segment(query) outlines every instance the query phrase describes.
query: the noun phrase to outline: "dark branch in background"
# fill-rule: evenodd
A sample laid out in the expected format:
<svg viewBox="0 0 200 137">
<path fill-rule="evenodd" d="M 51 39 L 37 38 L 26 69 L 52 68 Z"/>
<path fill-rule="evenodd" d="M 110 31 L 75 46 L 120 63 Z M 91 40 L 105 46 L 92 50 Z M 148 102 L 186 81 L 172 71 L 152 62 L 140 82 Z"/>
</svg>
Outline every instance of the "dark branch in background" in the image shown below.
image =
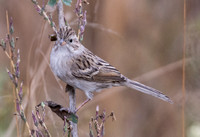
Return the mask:
<svg viewBox="0 0 200 137">
<path fill-rule="evenodd" d="M 45 101 L 44 104 L 46 105 L 55 113 L 64 121 L 66 119 L 75 123 L 79 122 L 78 121 L 78 116 L 73 113 L 68 109 L 67 109 L 61 105 L 56 103 L 52 101 Z"/>
</svg>

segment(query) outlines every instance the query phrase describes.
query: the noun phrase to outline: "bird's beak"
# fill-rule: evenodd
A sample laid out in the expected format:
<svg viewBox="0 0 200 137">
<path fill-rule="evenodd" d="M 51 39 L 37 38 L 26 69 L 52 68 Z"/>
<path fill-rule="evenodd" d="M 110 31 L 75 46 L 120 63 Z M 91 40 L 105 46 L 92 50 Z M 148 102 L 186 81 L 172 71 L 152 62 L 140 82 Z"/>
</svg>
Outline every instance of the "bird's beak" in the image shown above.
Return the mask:
<svg viewBox="0 0 200 137">
<path fill-rule="evenodd" d="M 60 41 L 60 45 L 63 46 L 67 43 L 65 41 L 61 39 Z"/>
</svg>

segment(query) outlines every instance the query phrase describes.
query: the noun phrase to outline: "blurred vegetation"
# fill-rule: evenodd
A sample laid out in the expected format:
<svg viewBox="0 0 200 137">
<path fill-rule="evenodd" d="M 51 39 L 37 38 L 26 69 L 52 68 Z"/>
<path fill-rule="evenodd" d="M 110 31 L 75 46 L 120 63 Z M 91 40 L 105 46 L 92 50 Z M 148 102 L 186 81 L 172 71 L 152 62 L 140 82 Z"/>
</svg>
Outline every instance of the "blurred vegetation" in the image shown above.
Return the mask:
<svg viewBox="0 0 200 137">
<path fill-rule="evenodd" d="M 1 70 L 0 68 L 0 105 L 1 103 L 0 112 L 1 112 L 0 115 L 1 122 L 0 127 L 0 135 L 6 130 L 8 126 L 11 121 L 11 119 L 9 118 L 13 117 L 13 105 L 12 96 L 12 92 L 9 91 L 12 91 L 12 88 L 9 87 L 10 83 L 9 85 L 9 78 L 5 70 Z"/>
<path fill-rule="evenodd" d="M 116 122 L 105 122 L 105 137 L 131 137 L 135 136 L 140 137 L 180 137 L 182 134 L 182 123 L 183 123 L 181 110 L 182 94 L 182 66 L 180 62 L 182 58 L 183 34 L 183 1 L 149 0 L 91 0 L 87 0 L 91 3 L 86 8 L 88 14 L 87 19 L 88 23 L 85 31 L 83 43 L 86 47 L 96 54 L 109 62 L 120 70 L 125 75 L 130 78 L 135 78 L 146 84 L 162 91 L 173 99 L 175 103 L 172 105 L 147 95 L 125 88 L 118 88 L 106 89 L 100 93 L 96 93 L 94 99 L 78 112 L 79 118 L 79 136 L 86 137 L 89 135 L 89 123 L 91 116 L 95 115 L 94 110 L 97 105 L 109 112 L 114 111 L 117 118 Z M 51 28 L 36 11 L 30 0 L 0 0 L 0 38 L 4 38 L 6 34 L 6 23 L 5 10 L 13 17 L 15 30 L 15 35 L 20 37 L 17 46 L 21 52 L 21 77 L 24 81 L 25 88 L 25 92 L 23 104 L 26 108 L 26 114 L 28 118 L 28 122 L 32 123 L 31 112 L 34 106 L 45 100 L 52 100 L 64 106 L 68 105 L 68 96 L 64 91 L 65 84 L 55 78 L 49 67 L 49 53 L 53 43 L 48 39 L 48 35 L 53 32 Z M 200 52 L 199 45 L 200 1 L 196 0 L 187 1 L 187 43 L 186 80 L 186 107 L 185 111 L 186 133 L 187 137 L 197 137 L 200 129 L 199 91 L 199 75 L 200 69 L 199 58 Z M 0 49 L 0 120 L 0 136 L 16 136 L 15 129 L 14 106 L 12 92 L 12 87 L 5 68 L 9 68 L 9 64 L 4 52 Z M 62 136 L 63 121 L 50 111 L 47 111 L 47 116 L 45 120 L 48 127 L 53 136 Z M 66 12 L 65 17 L 71 24 L 73 28 L 77 29 L 76 20 L 77 19 L 73 11 L 75 4 L 72 0 L 72 7 L 66 7 Z M 77 90 L 77 103 L 79 104 L 86 98 L 83 92 Z M 27 135 L 27 131 L 21 123 L 21 134 Z M 53 19 L 57 20 L 56 14 L 53 14 Z M 170 67 L 165 67 L 171 65 Z"/>
</svg>

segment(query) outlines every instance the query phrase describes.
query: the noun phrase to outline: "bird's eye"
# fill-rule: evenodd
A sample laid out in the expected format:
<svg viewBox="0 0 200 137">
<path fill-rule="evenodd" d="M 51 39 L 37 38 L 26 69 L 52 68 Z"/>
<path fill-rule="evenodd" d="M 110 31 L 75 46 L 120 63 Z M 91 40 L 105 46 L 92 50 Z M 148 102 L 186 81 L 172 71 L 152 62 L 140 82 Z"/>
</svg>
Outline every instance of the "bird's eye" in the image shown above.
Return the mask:
<svg viewBox="0 0 200 137">
<path fill-rule="evenodd" d="M 72 43 L 74 41 L 71 39 L 69 39 L 69 42 Z"/>
</svg>

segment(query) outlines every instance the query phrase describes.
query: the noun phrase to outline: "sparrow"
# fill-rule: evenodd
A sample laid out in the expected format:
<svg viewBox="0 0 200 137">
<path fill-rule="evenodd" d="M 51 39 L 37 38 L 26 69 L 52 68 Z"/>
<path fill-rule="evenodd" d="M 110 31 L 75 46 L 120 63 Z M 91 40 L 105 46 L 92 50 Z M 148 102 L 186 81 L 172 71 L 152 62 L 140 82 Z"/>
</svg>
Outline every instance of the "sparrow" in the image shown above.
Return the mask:
<svg viewBox="0 0 200 137">
<path fill-rule="evenodd" d="M 67 88 L 78 89 L 83 91 L 87 97 L 87 102 L 93 98 L 93 92 L 97 92 L 103 89 L 120 86 L 125 86 L 132 89 L 148 94 L 165 101 L 171 103 L 173 103 L 171 99 L 158 90 L 135 81 L 131 80 L 120 73 L 116 68 L 111 65 L 106 61 L 95 55 L 81 44 L 74 30 L 70 26 L 66 26 L 57 31 L 57 38 L 53 47 L 51 51 L 50 58 L 50 65 L 52 70 L 55 75 L 67 84 Z"/>
</svg>

